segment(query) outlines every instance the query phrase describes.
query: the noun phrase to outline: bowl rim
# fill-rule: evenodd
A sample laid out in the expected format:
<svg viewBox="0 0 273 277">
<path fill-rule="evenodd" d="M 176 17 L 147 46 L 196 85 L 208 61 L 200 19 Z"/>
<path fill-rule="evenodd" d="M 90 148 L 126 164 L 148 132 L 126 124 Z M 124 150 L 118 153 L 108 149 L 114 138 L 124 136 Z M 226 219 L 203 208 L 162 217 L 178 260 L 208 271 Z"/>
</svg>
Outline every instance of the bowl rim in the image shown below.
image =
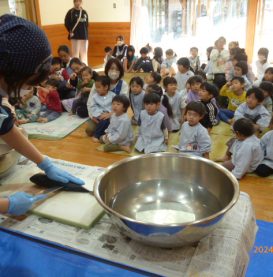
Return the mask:
<svg viewBox="0 0 273 277">
<path fill-rule="evenodd" d="M 175 153 L 165 152 L 163 153 L 157 153 L 145 154 L 131 157 L 123 159 L 114 163 L 109 166 L 101 173 L 96 177 L 94 184 L 93 192 L 96 199 L 101 206 L 109 213 L 116 216 L 121 219 L 134 223 L 156 227 L 162 227 L 160 228 L 169 227 L 183 227 L 195 225 L 200 224 L 204 224 L 213 220 L 224 214 L 234 206 L 238 199 L 240 194 L 239 183 L 233 174 L 221 165 L 214 162 L 205 158 L 183 153 Z M 162 156 L 179 157 L 183 157 L 195 160 L 199 160 L 208 164 L 218 169 L 228 177 L 231 181 L 233 185 L 234 189 L 234 194 L 231 200 L 227 206 L 218 212 L 205 218 L 189 222 L 183 223 L 159 224 L 133 219 L 122 214 L 117 212 L 104 203 L 100 196 L 99 192 L 99 188 L 100 182 L 105 175 L 115 168 L 122 164 L 139 159 L 146 159 L 152 157 L 164 157 Z"/>
</svg>

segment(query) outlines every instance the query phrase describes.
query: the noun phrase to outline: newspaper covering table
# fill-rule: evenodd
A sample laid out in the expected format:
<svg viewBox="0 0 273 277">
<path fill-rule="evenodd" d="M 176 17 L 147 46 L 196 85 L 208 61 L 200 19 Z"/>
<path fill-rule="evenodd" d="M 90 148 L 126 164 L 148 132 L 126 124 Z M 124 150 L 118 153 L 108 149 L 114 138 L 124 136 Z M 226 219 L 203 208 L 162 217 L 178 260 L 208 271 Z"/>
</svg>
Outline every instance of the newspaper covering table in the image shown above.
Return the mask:
<svg viewBox="0 0 273 277">
<path fill-rule="evenodd" d="M 165 276 L 219 276 L 223 277 L 240 276 L 244 276 L 249 260 L 248 254 L 254 243 L 257 229 L 255 217 L 252 204 L 249 196 L 245 193 L 241 193 L 238 202 L 226 215 L 219 226 L 208 236 L 201 240 L 197 245 L 174 249 L 161 249 L 143 245 L 128 238 L 121 235 L 106 214 L 95 226 L 88 230 L 78 228 L 66 225 L 47 219 L 31 215 L 21 222 L 2 216 L 0 219 L 0 225 L 51 241 L 65 245 L 94 256 L 106 259 L 117 263 L 126 265 L 153 273 Z M 82 170 L 86 172 L 91 169 L 87 166 L 83 166 Z M 74 172 L 70 162 L 70 173 Z M 66 162 L 62 162 L 62 166 L 65 167 Z M 82 177 L 86 173 L 81 173 Z M 97 171 L 92 168 L 93 172 Z"/>
</svg>

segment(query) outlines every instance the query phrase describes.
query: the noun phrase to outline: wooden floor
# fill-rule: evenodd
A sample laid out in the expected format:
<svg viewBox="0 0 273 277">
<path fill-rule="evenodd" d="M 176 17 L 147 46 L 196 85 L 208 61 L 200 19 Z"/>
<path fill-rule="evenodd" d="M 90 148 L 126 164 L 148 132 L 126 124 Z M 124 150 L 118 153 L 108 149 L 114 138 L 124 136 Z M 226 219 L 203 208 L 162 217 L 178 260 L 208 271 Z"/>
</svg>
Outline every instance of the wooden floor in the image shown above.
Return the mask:
<svg viewBox="0 0 273 277">
<path fill-rule="evenodd" d="M 127 157 L 126 155 L 120 155 L 108 153 L 104 153 L 97 150 L 98 144 L 95 144 L 85 133 L 85 125 L 83 125 L 69 136 L 62 140 L 55 141 L 33 140 L 32 141 L 40 151 L 44 154 L 54 158 L 61 159 L 73 162 L 94 166 L 100 166 L 105 167 L 117 161 Z M 256 212 L 257 219 L 260 219 L 273 222 L 273 179 L 268 179 L 249 176 L 240 181 L 240 190 L 246 192 L 251 196 Z"/>
</svg>

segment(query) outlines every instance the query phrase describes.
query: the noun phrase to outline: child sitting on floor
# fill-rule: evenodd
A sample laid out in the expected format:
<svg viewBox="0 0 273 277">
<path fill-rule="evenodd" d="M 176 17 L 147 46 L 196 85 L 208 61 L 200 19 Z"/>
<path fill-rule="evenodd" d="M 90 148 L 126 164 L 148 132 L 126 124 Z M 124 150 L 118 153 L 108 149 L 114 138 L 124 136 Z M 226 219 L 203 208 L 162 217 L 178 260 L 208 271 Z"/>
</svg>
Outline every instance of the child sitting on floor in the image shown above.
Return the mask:
<svg viewBox="0 0 273 277">
<path fill-rule="evenodd" d="M 199 101 L 200 99 L 199 94 L 200 88 L 203 82 L 203 79 L 199 76 L 193 76 L 188 79 L 187 83 L 189 86 L 189 90 L 187 94 L 186 102 L 187 104 L 193 101 Z"/>
<path fill-rule="evenodd" d="M 57 91 L 58 81 L 51 79 L 49 79 L 46 83 L 46 89 L 47 93 L 46 98 L 46 104 L 42 106 L 40 116 L 37 120 L 37 122 L 44 123 L 46 123 L 54 120 L 61 116 L 62 111 L 62 107 L 59 95 Z"/>
<path fill-rule="evenodd" d="M 261 139 L 261 143 L 264 153 L 264 158 L 262 162 L 260 163 L 255 172 L 258 175 L 262 177 L 268 177 L 268 176 L 273 174 L 273 132 L 272 130 L 263 135 L 263 136 Z"/>
<path fill-rule="evenodd" d="M 161 69 L 160 73 L 162 77 L 171 76 L 175 76 L 176 72 L 175 68 L 176 62 L 176 55 L 172 49 L 167 49 L 165 53 L 166 55 L 166 59 L 164 59 L 161 65 Z"/>
<path fill-rule="evenodd" d="M 237 77 L 242 77 L 244 79 L 245 83 L 245 90 L 251 89 L 252 85 L 248 79 L 247 76 L 248 70 L 248 66 L 247 62 L 243 61 L 239 61 L 234 67 L 234 76 Z"/>
<path fill-rule="evenodd" d="M 200 59 L 198 55 L 198 48 L 196 47 L 191 47 L 190 50 L 190 55 L 189 59 L 190 63 L 190 67 L 192 68 L 193 72 L 197 72 L 200 68 Z"/>
<path fill-rule="evenodd" d="M 273 89 L 273 85 L 272 83 L 267 81 L 262 81 L 259 87 L 262 91 L 264 96 L 264 99 L 263 104 L 265 108 L 266 108 L 270 115 L 271 117 L 272 115 L 273 108 L 272 105 Z"/>
<path fill-rule="evenodd" d="M 60 57 L 53 57 L 51 63 L 51 67 L 50 72 L 49 79 L 53 79 L 61 82 L 64 81 L 68 81 L 70 77 L 65 68 L 62 68 L 62 61 Z"/>
<path fill-rule="evenodd" d="M 129 95 L 131 106 L 133 112 L 133 116 L 131 120 L 132 124 L 134 125 L 138 125 L 138 122 L 141 110 L 145 109 L 144 108 L 143 100 L 145 93 L 143 89 L 144 83 L 143 79 L 142 78 L 137 76 L 138 77 L 134 77 L 130 80 L 129 87 L 130 85 Z"/>
<path fill-rule="evenodd" d="M 98 76 L 95 82 L 96 92 L 92 97 L 92 105 L 90 106 L 90 110 L 88 110 L 89 115 L 91 120 L 87 129 L 86 128 L 86 133 L 90 136 L 92 136 L 94 142 L 99 142 L 100 137 L 105 134 L 105 131 L 108 127 L 110 123 L 110 119 L 112 112 L 112 101 L 115 95 L 110 89 L 110 78 L 107 76 Z"/>
<path fill-rule="evenodd" d="M 33 87 L 28 86 L 20 90 L 21 101 L 20 108 L 21 109 L 16 109 L 16 115 L 18 124 L 23 124 L 31 122 L 36 122 L 39 117 L 40 112 L 41 108 L 41 104 L 38 97 L 34 95 Z"/>
<path fill-rule="evenodd" d="M 77 93 L 76 97 L 73 102 L 72 105 L 71 113 L 73 114 L 77 114 L 79 117 L 84 118 L 88 117 L 87 103 L 91 89 L 94 83 L 94 79 L 93 78 L 98 75 L 94 72 L 92 70 L 90 67 L 86 66 L 87 67 L 82 68 L 79 74 L 79 78 L 77 86 Z"/>
<path fill-rule="evenodd" d="M 146 90 L 147 86 L 150 85 L 160 85 L 161 80 L 162 78 L 160 74 L 156 72 L 151 72 L 145 79 L 144 90 Z"/>
<path fill-rule="evenodd" d="M 139 123 L 140 127 L 139 128 L 139 132 L 135 148 L 137 151 L 147 153 L 161 152 L 166 151 L 167 147 L 168 139 L 168 131 L 164 123 L 164 114 L 159 111 L 160 105 L 160 98 L 157 94 L 153 93 L 148 93 L 150 94 L 145 94 L 144 98 L 144 102 L 145 110 L 141 111 Z"/>
<path fill-rule="evenodd" d="M 218 121 L 217 118 L 218 110 L 215 99 L 218 95 L 218 89 L 215 85 L 205 82 L 200 87 L 199 95 L 201 103 L 204 104 L 206 110 L 206 114 L 205 115 L 200 122 L 200 123 L 208 130 L 209 134 L 213 126 L 217 125 Z"/>
<path fill-rule="evenodd" d="M 181 132 L 179 145 L 178 149 L 179 151 L 188 153 L 199 156 L 202 156 L 209 159 L 209 153 L 211 150 L 211 140 L 207 130 L 200 123 L 206 112 L 204 105 L 200 102 L 192 102 L 187 104 L 185 114 L 186 120 L 183 124 L 181 128 Z"/>
<path fill-rule="evenodd" d="M 244 79 L 241 77 L 233 77 L 231 81 L 231 85 L 226 84 L 221 88 L 220 92 L 220 96 L 223 96 L 228 98 L 228 105 L 227 109 L 220 109 L 218 115 L 220 120 L 221 120 L 226 123 L 231 124 L 233 119 L 235 110 L 239 107 L 239 105 L 245 102 L 246 100 L 246 92 L 244 89 Z"/>
<path fill-rule="evenodd" d="M 222 165 L 232 172 L 237 179 L 241 179 L 246 173 L 254 172 L 258 166 L 263 160 L 264 156 L 260 141 L 255 135 L 255 130 L 254 125 L 250 119 L 244 118 L 239 118 L 233 125 L 233 130 L 236 136 L 236 139 L 232 145 L 229 151 L 229 155 L 230 159 L 222 163 Z"/>
<path fill-rule="evenodd" d="M 242 103 L 235 112 L 234 116 L 234 120 L 237 120 L 241 118 L 247 118 L 251 120 L 254 124 L 256 130 L 258 131 L 262 131 L 269 126 L 271 118 L 269 113 L 266 109 L 262 104 L 264 99 L 264 97 L 263 93 L 259 88 L 253 87 L 247 91 L 246 98 L 246 103 Z"/>
<path fill-rule="evenodd" d="M 185 105 L 186 94 L 181 91 L 177 91 L 177 82 L 175 78 L 173 77 L 167 77 L 163 79 L 163 84 L 165 91 L 165 95 L 168 97 L 169 103 L 172 109 L 172 117 L 170 117 L 171 127 L 171 131 L 175 132 L 180 130 L 181 126 L 183 122 L 183 110 L 185 109 L 186 103 Z"/>
<path fill-rule="evenodd" d="M 168 97 L 167 96 L 163 94 L 163 92 L 162 88 L 158 85 L 149 85 L 146 89 L 146 93 L 149 94 L 149 93 L 153 93 L 157 94 L 160 98 L 160 104 L 159 111 L 163 113 L 164 115 L 164 123 L 169 132 L 170 130 L 171 132 L 172 128 L 170 118 L 173 116 L 172 109 L 169 103 Z"/>
<path fill-rule="evenodd" d="M 194 76 L 194 74 L 190 69 L 190 62 L 188 58 L 184 57 L 181 57 L 177 62 L 178 71 L 175 76 L 176 79 L 178 84 L 178 90 L 180 91 L 185 89 L 186 88 L 186 84 L 189 78 L 193 76 Z"/>
<path fill-rule="evenodd" d="M 133 67 L 133 71 L 140 72 L 152 72 L 153 70 L 152 62 L 149 56 L 148 57 L 149 49 L 146 47 L 142 47 L 140 51 L 141 56 L 136 62 Z"/>
<path fill-rule="evenodd" d="M 116 95 L 112 101 L 112 111 L 113 113 L 110 120 L 110 125 L 105 131 L 105 135 L 102 136 L 100 140 L 105 144 L 103 148 L 105 152 L 109 152 L 120 151 L 120 150 L 125 151 L 129 153 L 131 152 L 131 146 L 133 142 L 134 138 L 133 130 L 131 124 L 127 111 L 130 104 L 128 97 L 125 95 Z"/>
</svg>

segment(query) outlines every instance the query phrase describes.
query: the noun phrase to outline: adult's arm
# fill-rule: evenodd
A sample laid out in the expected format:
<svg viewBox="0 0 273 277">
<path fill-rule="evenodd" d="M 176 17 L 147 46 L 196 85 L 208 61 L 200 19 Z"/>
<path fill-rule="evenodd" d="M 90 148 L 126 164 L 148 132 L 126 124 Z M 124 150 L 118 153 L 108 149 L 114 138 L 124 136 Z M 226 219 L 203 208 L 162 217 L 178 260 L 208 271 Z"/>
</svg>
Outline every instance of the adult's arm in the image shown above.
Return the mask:
<svg viewBox="0 0 273 277">
<path fill-rule="evenodd" d="M 66 15 L 65 18 L 65 26 L 68 32 L 70 32 L 72 29 L 71 14 L 71 10 L 69 10 Z"/>
</svg>

